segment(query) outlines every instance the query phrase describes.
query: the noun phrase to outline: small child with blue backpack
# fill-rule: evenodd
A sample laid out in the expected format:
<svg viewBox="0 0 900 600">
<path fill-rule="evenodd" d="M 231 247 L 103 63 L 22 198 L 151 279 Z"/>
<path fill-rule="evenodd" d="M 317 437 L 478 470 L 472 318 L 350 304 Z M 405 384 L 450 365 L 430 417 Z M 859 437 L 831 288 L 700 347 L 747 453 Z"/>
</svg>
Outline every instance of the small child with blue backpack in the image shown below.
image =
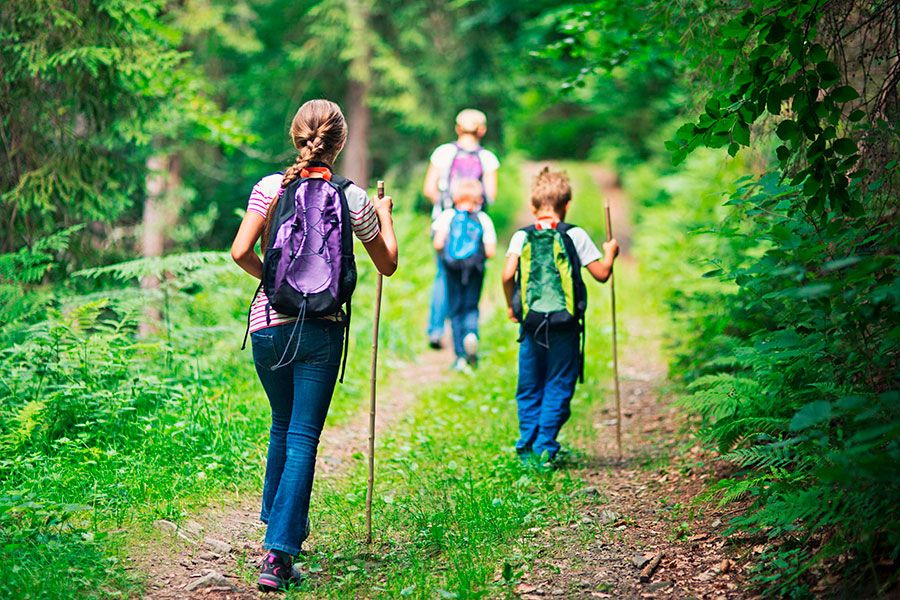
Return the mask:
<svg viewBox="0 0 900 600">
<path fill-rule="evenodd" d="M 517 398 L 520 437 L 516 445 L 517 453 L 524 459 L 531 457 L 553 461 L 561 449 L 556 437 L 570 415 L 570 405 L 579 377 L 583 383 L 585 315 L 588 294 L 581 275 L 582 267 L 601 283 L 609 279 L 619 248 L 615 239 L 604 243 L 602 254 L 584 229 L 565 222 L 571 198 L 571 188 L 566 173 L 545 168 L 535 177 L 531 191 L 531 207 L 534 218 L 533 224 L 516 232 L 511 239 L 502 276 L 510 320 L 520 325 Z"/>
<path fill-rule="evenodd" d="M 485 261 L 496 253 L 497 237 L 492 221 L 481 209 L 484 196 L 483 184 L 476 179 L 459 179 L 452 184 L 453 208 L 443 210 L 433 223 L 433 242 L 446 271 L 447 294 L 454 350 L 456 357 L 453 368 L 460 371 L 468 371 L 477 365 L 479 302 L 483 285 Z"/>
</svg>

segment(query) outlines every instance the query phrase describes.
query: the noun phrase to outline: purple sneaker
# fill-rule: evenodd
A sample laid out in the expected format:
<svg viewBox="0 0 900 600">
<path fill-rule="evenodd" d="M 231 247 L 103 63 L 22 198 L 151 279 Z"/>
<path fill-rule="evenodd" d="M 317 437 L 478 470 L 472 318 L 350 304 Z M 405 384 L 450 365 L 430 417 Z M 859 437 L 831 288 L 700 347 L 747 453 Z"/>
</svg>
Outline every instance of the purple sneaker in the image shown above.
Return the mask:
<svg viewBox="0 0 900 600">
<path fill-rule="evenodd" d="M 265 557 L 262 562 L 260 575 L 258 581 L 258 588 L 264 592 L 285 590 L 293 584 L 297 583 L 302 579 L 302 575 L 293 567 L 292 561 L 288 558 L 283 558 L 270 551 Z"/>
</svg>

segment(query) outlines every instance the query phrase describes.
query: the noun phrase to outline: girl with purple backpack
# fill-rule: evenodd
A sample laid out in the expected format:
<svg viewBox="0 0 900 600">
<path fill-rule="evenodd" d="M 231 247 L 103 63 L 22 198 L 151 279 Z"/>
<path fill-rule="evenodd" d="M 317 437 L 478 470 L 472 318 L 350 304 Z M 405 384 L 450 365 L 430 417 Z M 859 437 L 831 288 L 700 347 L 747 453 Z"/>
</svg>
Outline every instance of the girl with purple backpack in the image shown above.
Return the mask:
<svg viewBox="0 0 900 600">
<path fill-rule="evenodd" d="M 265 176 L 252 189 L 246 213 L 231 248 L 232 257 L 242 269 L 261 281 L 248 312 L 248 328 L 257 373 L 271 405 L 272 418 L 260 518 L 267 526 L 259 583 L 261 590 L 283 590 L 298 578 L 292 564 L 309 532 L 308 514 L 318 443 L 344 356 L 350 317 L 350 299 L 357 280 L 352 236 L 359 238 L 379 272 L 389 277 L 397 270 L 398 248 L 392 222 L 392 198 L 369 199 L 365 191 L 331 170 L 347 138 L 347 125 L 339 106 L 321 98 L 304 103 L 291 121 L 290 138 L 299 152 L 293 164 L 282 173 Z M 261 260 L 253 249 L 259 238 L 265 257 Z"/>
</svg>

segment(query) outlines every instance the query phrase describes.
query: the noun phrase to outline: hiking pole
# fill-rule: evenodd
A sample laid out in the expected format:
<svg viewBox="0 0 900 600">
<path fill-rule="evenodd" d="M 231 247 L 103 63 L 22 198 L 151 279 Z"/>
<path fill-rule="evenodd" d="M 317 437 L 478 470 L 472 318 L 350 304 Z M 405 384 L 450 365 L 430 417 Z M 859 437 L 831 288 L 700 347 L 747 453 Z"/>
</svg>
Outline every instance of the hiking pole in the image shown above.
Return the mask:
<svg viewBox="0 0 900 600">
<path fill-rule="evenodd" d="M 366 500 L 366 519 L 367 545 L 372 543 L 372 506 L 374 486 L 375 423 L 376 419 L 376 383 L 378 342 L 383 282 L 383 276 L 379 271 L 377 275 L 375 305 L 373 328 L 371 369 L 370 378 L 370 408 L 368 450 L 368 476 Z M 380 199 L 384 197 L 384 181 L 380 180 L 377 183 L 377 197 Z"/>
<path fill-rule="evenodd" d="M 614 274 L 611 268 L 609 281 L 610 287 L 611 308 L 612 320 L 612 348 L 614 379 L 616 412 L 617 416 L 616 421 L 616 438 L 618 458 L 621 460 L 622 456 L 622 443 L 621 438 L 622 416 L 620 396 L 620 390 L 618 370 L 617 347 L 617 324 L 614 279 Z M 605 201 L 606 226 L 607 241 L 612 240 L 611 219 L 610 204 L 608 198 Z"/>
</svg>

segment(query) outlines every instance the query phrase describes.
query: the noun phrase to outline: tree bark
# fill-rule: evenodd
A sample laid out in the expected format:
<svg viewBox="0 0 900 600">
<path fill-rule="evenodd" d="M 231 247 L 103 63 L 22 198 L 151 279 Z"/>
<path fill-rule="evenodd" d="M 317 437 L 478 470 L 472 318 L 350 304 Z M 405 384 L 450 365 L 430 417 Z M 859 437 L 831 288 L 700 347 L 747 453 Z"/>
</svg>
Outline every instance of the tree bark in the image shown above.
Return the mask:
<svg viewBox="0 0 900 600">
<path fill-rule="evenodd" d="M 349 135 L 343 154 L 342 169 L 344 175 L 365 189 L 370 177 L 369 141 L 371 124 L 371 112 L 368 101 L 371 79 L 372 46 L 369 40 L 370 33 L 369 22 L 370 12 L 366 0 L 347 0 L 347 15 L 351 34 L 349 43 L 353 45 L 349 76 L 348 91 L 346 100 Z"/>
<path fill-rule="evenodd" d="M 181 185 L 181 160 L 177 155 L 153 155 L 146 162 L 147 173 L 145 181 L 146 192 L 142 220 L 141 252 L 144 258 L 163 256 L 166 244 L 166 231 L 176 224 L 180 207 L 177 200 L 179 189 Z M 156 330 L 159 322 L 162 318 L 161 308 L 154 303 L 148 302 L 145 312 L 145 318 L 140 325 L 140 335 L 147 335 Z M 147 290 L 159 289 L 161 281 L 157 276 L 148 276 L 141 279 L 141 288 Z"/>
</svg>

